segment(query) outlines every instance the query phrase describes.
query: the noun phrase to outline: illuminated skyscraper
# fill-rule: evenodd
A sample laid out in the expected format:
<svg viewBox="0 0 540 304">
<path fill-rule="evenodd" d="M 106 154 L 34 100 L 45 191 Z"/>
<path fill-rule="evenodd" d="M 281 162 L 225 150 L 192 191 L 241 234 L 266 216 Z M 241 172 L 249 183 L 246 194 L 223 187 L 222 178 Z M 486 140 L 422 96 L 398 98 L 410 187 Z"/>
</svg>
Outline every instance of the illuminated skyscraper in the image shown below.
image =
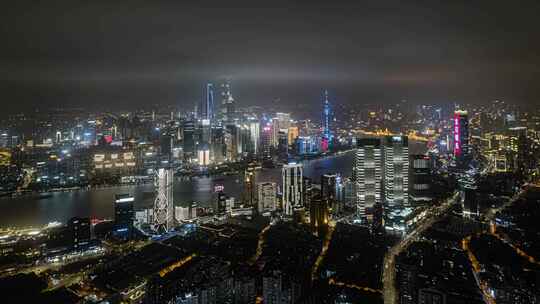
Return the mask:
<svg viewBox="0 0 540 304">
<path fill-rule="evenodd" d="M 195 122 L 191 120 L 186 120 L 188 121 L 185 121 L 182 128 L 182 132 L 183 150 L 185 154 L 191 156 L 195 154 L 196 147 L 195 138 Z"/>
<path fill-rule="evenodd" d="M 259 152 L 260 131 L 260 125 L 259 121 L 250 121 L 249 124 L 249 131 L 251 144 L 253 145 L 253 149 L 252 149 L 254 154 L 258 154 Z"/>
<path fill-rule="evenodd" d="M 264 125 L 261 135 L 261 144 L 260 151 L 261 157 L 264 161 L 265 160 L 271 159 L 272 139 L 272 129 L 271 125 L 266 125 L 265 127 Z"/>
<path fill-rule="evenodd" d="M 160 233 L 169 231 L 173 228 L 174 222 L 173 186 L 174 174 L 172 169 L 166 168 L 161 168 L 156 171 L 155 185 L 156 189 L 156 197 L 154 203 L 154 211 L 153 209 L 154 218 L 153 229 Z"/>
<path fill-rule="evenodd" d="M 454 155 L 456 159 L 461 162 L 465 160 L 468 156 L 470 151 L 469 148 L 469 126 L 468 115 L 467 111 L 458 111 L 460 110 L 454 112 Z"/>
<path fill-rule="evenodd" d="M 242 198 L 242 202 L 245 206 L 252 207 L 258 207 L 255 204 L 254 184 L 254 180 L 253 169 L 248 168 L 245 172 L 244 177 L 244 188 Z"/>
<path fill-rule="evenodd" d="M 202 103 L 200 109 L 201 113 L 200 117 L 201 119 L 205 119 L 211 121 L 214 117 L 214 93 L 213 84 L 211 83 L 206 84 L 205 98 Z"/>
<path fill-rule="evenodd" d="M 333 136 L 330 127 L 332 111 L 331 113 L 331 107 L 330 103 L 328 99 L 328 92 L 329 91 L 325 90 L 324 95 L 323 109 L 322 124 L 322 131 L 324 139 L 326 139 L 327 142 L 331 142 Z"/>
<path fill-rule="evenodd" d="M 259 214 L 269 210 L 274 211 L 276 208 L 276 201 L 277 187 L 276 183 L 270 182 L 266 182 L 257 184 L 258 198 L 258 208 Z"/>
<path fill-rule="evenodd" d="M 229 81 L 225 81 L 225 82 L 221 84 L 221 110 L 223 118 L 223 120 L 227 122 L 231 122 L 234 120 L 236 111 L 235 106 L 235 102 L 231 92 L 231 86 Z"/>
<path fill-rule="evenodd" d="M 375 206 L 381 203 L 382 162 L 382 149 L 380 140 L 375 138 L 363 138 L 357 140 L 357 146 L 355 162 L 354 178 L 356 191 L 357 216 L 361 221 L 372 220 Z"/>
<path fill-rule="evenodd" d="M 283 200 L 283 208 L 286 215 L 292 216 L 293 212 L 293 206 L 302 206 L 302 193 L 303 171 L 303 165 L 294 163 L 290 163 L 283 166 L 282 171 L 282 178 Z"/>
<path fill-rule="evenodd" d="M 431 162 L 429 156 L 423 155 L 411 155 L 410 159 L 411 171 L 411 182 L 410 197 L 412 201 L 411 203 L 417 204 L 423 202 L 427 202 L 431 200 L 431 181 L 432 177 L 431 172 Z"/>
<path fill-rule="evenodd" d="M 385 201 L 384 208 L 385 228 L 400 233 L 405 232 L 405 217 L 411 212 L 408 203 L 408 181 L 409 169 L 408 136 L 387 136 L 384 141 L 384 177 Z"/>
</svg>

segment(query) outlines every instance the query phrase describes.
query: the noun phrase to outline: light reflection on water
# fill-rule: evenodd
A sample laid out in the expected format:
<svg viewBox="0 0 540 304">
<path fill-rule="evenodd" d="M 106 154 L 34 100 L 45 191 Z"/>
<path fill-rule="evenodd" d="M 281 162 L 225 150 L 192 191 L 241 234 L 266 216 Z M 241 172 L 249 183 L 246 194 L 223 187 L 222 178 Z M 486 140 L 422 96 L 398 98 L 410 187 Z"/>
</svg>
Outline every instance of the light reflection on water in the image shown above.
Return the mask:
<svg viewBox="0 0 540 304">
<path fill-rule="evenodd" d="M 114 213 L 113 204 L 114 195 L 121 193 L 130 193 L 135 195 L 135 208 L 140 209 L 150 207 L 153 201 L 153 184 L 147 184 L 136 186 L 123 186 L 95 189 L 87 191 L 61 192 L 52 193 L 52 197 L 40 198 L 28 196 L 12 199 L 0 199 L 0 227 L 15 226 L 40 226 L 52 221 L 66 221 L 73 216 L 103 218 L 112 218 Z M 198 202 L 202 206 L 209 206 L 213 198 L 212 193 L 215 185 L 220 184 L 224 186 L 226 193 L 239 199 L 242 191 L 242 175 L 236 176 L 206 177 L 187 179 L 178 178 L 175 182 L 174 199 L 176 205 L 187 205 L 193 202 Z M 352 173 L 353 152 L 340 155 L 308 161 L 304 161 L 304 175 L 312 178 L 315 182 L 319 181 L 322 174 L 333 172 L 339 172 L 346 177 Z M 255 171 L 255 182 L 272 181 L 280 184 L 281 178 L 281 168 Z"/>
</svg>

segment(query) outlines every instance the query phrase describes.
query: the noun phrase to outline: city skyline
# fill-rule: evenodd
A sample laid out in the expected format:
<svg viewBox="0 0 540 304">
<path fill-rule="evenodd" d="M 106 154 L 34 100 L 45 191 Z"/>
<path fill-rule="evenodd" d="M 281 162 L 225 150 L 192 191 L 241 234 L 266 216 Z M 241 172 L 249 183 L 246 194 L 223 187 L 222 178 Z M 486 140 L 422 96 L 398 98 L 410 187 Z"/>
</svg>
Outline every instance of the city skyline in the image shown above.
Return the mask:
<svg viewBox="0 0 540 304">
<path fill-rule="evenodd" d="M 60 0 L 53 4 L 14 2 L 0 12 L 4 45 L 0 50 L 0 287 L 2 303 L 129 304 L 421 304 L 540 304 L 540 90 L 538 86 L 540 60 L 536 26 L 540 3 L 453 2 L 411 1 L 402 4 L 383 1 L 206 2 L 152 1 L 76 3 Z"/>
</svg>

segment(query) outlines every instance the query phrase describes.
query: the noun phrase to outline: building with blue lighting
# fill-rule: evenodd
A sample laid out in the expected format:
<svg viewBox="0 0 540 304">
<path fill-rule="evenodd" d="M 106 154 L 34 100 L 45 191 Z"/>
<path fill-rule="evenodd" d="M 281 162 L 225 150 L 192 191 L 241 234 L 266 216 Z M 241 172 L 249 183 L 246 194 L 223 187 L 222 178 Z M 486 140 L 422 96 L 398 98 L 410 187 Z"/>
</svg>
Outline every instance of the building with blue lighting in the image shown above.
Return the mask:
<svg viewBox="0 0 540 304">
<path fill-rule="evenodd" d="M 328 92 L 329 91 L 325 90 L 324 95 L 323 109 L 322 122 L 321 124 L 322 128 L 323 141 L 328 142 L 326 143 L 331 143 L 333 139 L 333 136 L 330 125 L 332 120 L 332 112 L 330 103 L 328 99 Z"/>
</svg>

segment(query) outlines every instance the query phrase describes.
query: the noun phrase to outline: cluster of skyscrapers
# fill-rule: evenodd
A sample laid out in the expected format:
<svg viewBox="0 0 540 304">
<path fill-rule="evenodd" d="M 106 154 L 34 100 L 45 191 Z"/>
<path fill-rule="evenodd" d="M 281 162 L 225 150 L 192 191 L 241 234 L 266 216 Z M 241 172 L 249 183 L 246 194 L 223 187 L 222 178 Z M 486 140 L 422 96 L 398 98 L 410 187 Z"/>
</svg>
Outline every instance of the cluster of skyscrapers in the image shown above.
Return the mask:
<svg viewBox="0 0 540 304">
<path fill-rule="evenodd" d="M 377 221 L 383 220 L 384 227 L 388 230 L 403 232 L 406 226 L 405 217 L 410 213 L 408 180 L 409 176 L 409 161 L 408 140 L 407 136 L 389 136 L 382 139 L 376 138 L 365 138 L 357 140 L 357 146 L 354 171 L 354 178 L 356 189 L 357 217 L 360 222 L 369 223 L 377 225 Z M 377 214 L 381 209 L 383 213 L 383 219 L 378 219 Z"/>
</svg>

